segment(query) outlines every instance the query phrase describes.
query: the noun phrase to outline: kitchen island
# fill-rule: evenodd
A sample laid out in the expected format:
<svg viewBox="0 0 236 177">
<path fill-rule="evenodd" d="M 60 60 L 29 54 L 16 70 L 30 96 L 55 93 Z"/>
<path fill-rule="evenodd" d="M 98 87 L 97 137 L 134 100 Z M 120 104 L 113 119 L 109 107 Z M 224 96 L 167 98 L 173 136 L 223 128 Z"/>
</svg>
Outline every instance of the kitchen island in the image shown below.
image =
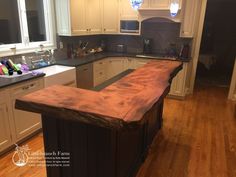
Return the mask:
<svg viewBox="0 0 236 177">
<path fill-rule="evenodd" d="M 133 177 L 145 158 L 154 137 L 162 125 L 162 115 L 164 98 L 168 93 L 170 88 L 170 84 L 173 78 L 182 68 L 182 63 L 178 61 L 161 61 L 153 61 L 138 69 L 111 85 L 98 92 L 61 86 L 54 86 L 32 93 L 16 100 L 16 108 L 23 110 L 30 111 L 42 114 L 45 149 L 46 152 L 70 152 L 70 167 L 51 167 L 48 161 L 47 176 L 52 177 L 56 176 L 65 177 Z"/>
</svg>

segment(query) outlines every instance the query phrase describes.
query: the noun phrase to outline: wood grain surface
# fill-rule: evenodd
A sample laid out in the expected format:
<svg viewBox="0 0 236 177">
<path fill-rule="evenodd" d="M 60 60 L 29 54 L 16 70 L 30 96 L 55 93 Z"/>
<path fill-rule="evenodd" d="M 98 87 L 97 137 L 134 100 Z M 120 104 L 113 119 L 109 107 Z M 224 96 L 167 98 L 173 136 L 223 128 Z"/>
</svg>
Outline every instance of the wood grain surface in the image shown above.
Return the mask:
<svg viewBox="0 0 236 177">
<path fill-rule="evenodd" d="M 16 108 L 28 111 L 57 115 L 65 119 L 71 120 L 80 121 L 101 126 L 116 128 L 129 127 L 141 122 L 144 114 L 159 100 L 163 100 L 168 93 L 170 86 L 170 82 L 182 67 L 182 63 L 177 61 L 165 61 L 153 61 L 140 68 L 113 84 L 99 92 L 61 86 L 53 86 L 33 93 L 16 100 Z"/>
<path fill-rule="evenodd" d="M 205 87 L 196 88 L 193 96 L 187 97 L 185 101 L 182 101 L 170 99 L 165 99 L 164 110 L 164 118 L 163 127 L 156 137 L 147 158 L 136 177 L 236 177 L 236 120 L 234 117 L 234 107 L 235 103 L 227 100 L 228 88 Z M 33 167 L 27 166 L 19 168 L 14 165 L 11 160 L 13 153 L 0 157 L 0 177 L 46 177 L 46 169 L 43 167 Z M 25 143 L 28 144 L 32 152 L 40 151 L 43 150 L 43 139 L 41 135 Z"/>
</svg>

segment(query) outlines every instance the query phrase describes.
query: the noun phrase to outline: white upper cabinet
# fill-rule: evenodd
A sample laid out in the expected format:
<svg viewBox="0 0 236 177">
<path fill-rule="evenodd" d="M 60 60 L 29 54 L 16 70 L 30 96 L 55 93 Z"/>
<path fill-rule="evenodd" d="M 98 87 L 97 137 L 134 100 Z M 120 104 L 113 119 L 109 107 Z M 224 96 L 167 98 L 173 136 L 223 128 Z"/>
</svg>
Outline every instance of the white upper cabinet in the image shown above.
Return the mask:
<svg viewBox="0 0 236 177">
<path fill-rule="evenodd" d="M 86 22 L 86 1 L 84 0 L 71 0 L 70 3 L 70 10 L 69 10 L 71 18 L 71 33 L 75 35 L 78 34 L 79 34 L 83 35 L 88 33 L 88 30 Z M 60 19 L 59 20 L 60 22 Z"/>
<path fill-rule="evenodd" d="M 67 36 L 80 35 L 99 34 L 102 32 L 101 15 L 101 1 L 99 0 L 57 0 L 56 2 L 55 0 L 56 6 L 57 28 L 58 34 Z"/>
<path fill-rule="evenodd" d="M 119 20 L 118 15 L 119 10 L 118 0 L 59 0 L 55 1 L 56 5 L 57 29 L 59 35 L 72 36 L 86 35 L 97 34 L 114 34 L 118 33 L 118 24 Z"/>
<path fill-rule="evenodd" d="M 199 13 L 200 15 L 200 8 L 201 4 L 200 1 L 192 0 L 186 0 L 184 4 L 183 5 L 184 12 L 183 15 L 183 19 L 181 25 L 180 36 L 183 37 L 194 37 L 195 32 L 197 24 Z"/>
<path fill-rule="evenodd" d="M 90 34 L 100 34 L 102 33 L 102 29 L 101 12 L 101 0 L 85 0 L 87 4 L 86 5 L 86 17 L 87 27 Z"/>
<path fill-rule="evenodd" d="M 170 4 L 170 0 L 149 0 L 150 2 L 149 3 L 151 8 L 164 9 L 168 9 Z"/>
<path fill-rule="evenodd" d="M 141 8 L 149 8 L 150 6 L 150 1 L 148 0 L 143 0 L 143 2 Z"/>
<path fill-rule="evenodd" d="M 103 0 L 103 8 L 102 12 L 103 20 L 103 33 L 106 34 L 113 34 L 118 33 L 118 26 L 119 20 L 118 15 L 119 9 L 118 0 Z"/>
<path fill-rule="evenodd" d="M 60 35 L 71 35 L 70 12 L 70 4 L 68 0 L 57 0 L 55 1 L 56 13 L 57 29 L 57 33 Z"/>
<path fill-rule="evenodd" d="M 172 0 L 144 0 L 142 5 L 140 9 L 141 11 L 142 9 L 149 10 L 147 9 L 154 10 L 169 10 L 170 5 L 171 1 Z M 182 0 L 179 0 L 179 9 L 181 9 L 182 5 Z"/>
<path fill-rule="evenodd" d="M 120 0 L 120 19 L 123 20 L 137 20 L 138 18 L 138 11 L 133 9 L 129 0 Z"/>
</svg>

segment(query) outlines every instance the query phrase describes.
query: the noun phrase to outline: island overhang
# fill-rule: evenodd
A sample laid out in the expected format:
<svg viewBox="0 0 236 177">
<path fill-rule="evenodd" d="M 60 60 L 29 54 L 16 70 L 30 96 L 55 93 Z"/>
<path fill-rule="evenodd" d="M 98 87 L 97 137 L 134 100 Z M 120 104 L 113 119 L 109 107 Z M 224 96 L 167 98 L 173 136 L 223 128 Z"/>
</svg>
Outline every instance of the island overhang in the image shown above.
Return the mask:
<svg viewBox="0 0 236 177">
<path fill-rule="evenodd" d="M 53 114 L 66 120 L 78 121 L 99 126 L 118 129 L 123 128 L 129 128 L 142 123 L 144 114 L 157 102 L 161 102 L 168 93 L 169 91 L 171 82 L 173 78 L 182 68 L 182 62 L 174 61 L 159 60 L 157 61 L 152 61 L 111 85 L 99 92 L 56 85 L 27 95 L 16 100 L 16 108 L 19 109 L 44 114 Z"/>
</svg>

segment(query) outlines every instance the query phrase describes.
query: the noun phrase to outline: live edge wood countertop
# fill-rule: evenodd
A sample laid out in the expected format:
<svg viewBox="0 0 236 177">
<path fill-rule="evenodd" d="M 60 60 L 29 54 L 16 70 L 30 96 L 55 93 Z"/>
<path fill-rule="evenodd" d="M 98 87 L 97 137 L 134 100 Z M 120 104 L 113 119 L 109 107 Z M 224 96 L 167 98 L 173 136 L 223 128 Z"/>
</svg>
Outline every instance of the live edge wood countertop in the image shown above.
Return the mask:
<svg viewBox="0 0 236 177">
<path fill-rule="evenodd" d="M 122 128 L 128 128 L 133 127 L 143 122 L 142 118 L 147 111 L 151 109 L 153 105 L 159 101 L 163 101 L 164 97 L 168 94 L 170 87 L 170 83 L 173 78 L 182 68 L 182 62 L 175 61 L 158 60 L 160 61 L 151 61 L 144 66 L 136 70 L 130 74 L 99 92 L 92 91 L 76 88 L 67 87 L 58 85 L 43 89 L 22 97 L 16 100 L 16 108 L 19 109 L 53 116 L 62 119 L 82 122 L 103 127 L 119 129 Z"/>
</svg>

